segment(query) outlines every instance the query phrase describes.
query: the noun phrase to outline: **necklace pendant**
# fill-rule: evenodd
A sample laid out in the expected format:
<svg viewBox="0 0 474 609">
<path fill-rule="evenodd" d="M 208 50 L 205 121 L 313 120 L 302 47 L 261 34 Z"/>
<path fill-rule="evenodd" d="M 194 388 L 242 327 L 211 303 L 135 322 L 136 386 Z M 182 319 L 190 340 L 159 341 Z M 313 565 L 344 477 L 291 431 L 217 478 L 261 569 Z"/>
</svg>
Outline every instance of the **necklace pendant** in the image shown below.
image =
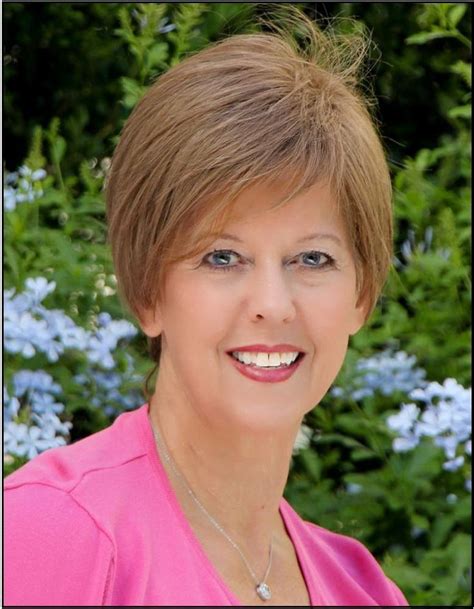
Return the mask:
<svg viewBox="0 0 474 609">
<path fill-rule="evenodd" d="M 271 592 L 269 587 L 266 583 L 262 582 L 256 587 L 256 591 L 259 597 L 264 601 L 271 599 Z"/>
</svg>

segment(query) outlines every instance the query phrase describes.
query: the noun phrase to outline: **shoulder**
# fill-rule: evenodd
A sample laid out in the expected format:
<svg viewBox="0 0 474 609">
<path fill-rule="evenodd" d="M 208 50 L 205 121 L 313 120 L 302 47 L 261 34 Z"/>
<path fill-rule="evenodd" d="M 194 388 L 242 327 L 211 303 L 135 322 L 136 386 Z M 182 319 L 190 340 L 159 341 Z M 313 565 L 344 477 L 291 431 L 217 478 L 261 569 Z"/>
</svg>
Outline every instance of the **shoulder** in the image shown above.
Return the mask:
<svg viewBox="0 0 474 609">
<path fill-rule="evenodd" d="M 68 492 L 73 491 L 81 482 L 86 477 L 91 475 L 95 472 L 104 471 L 119 467 L 147 453 L 140 435 L 140 425 L 146 413 L 145 406 L 135 411 L 122 414 L 109 427 L 86 438 L 66 446 L 47 450 L 4 479 L 4 490 L 11 490 L 22 485 L 40 484 Z"/>
<path fill-rule="evenodd" d="M 4 539 L 6 558 L 5 594 L 9 605 L 38 605 L 44 602 L 49 605 L 101 605 L 105 601 L 113 576 L 117 546 L 115 523 L 123 521 L 122 513 L 130 509 L 130 497 L 136 487 L 148 451 L 142 436 L 142 428 L 146 420 L 146 411 L 143 407 L 135 411 L 123 414 L 109 427 L 71 445 L 46 451 L 4 479 Z"/>
<path fill-rule="evenodd" d="M 359 541 L 352 537 L 331 531 L 313 523 L 302 520 L 287 502 L 287 513 L 293 525 L 300 544 L 305 548 L 307 555 L 311 557 L 315 568 L 325 572 L 329 579 L 343 583 L 346 590 L 351 589 L 353 594 L 365 593 L 370 598 L 380 605 L 407 605 L 406 599 L 398 588 L 384 573 L 380 565 L 368 549 Z"/>
<path fill-rule="evenodd" d="M 385 606 L 407 606 L 408 604 L 403 594 L 396 584 L 386 576 L 378 562 L 368 549 L 357 539 L 330 531 L 312 523 L 305 522 L 309 532 L 324 548 L 326 554 L 330 554 L 339 571 L 343 571 L 345 576 L 347 576 L 380 605 Z"/>
<path fill-rule="evenodd" d="M 331 531 L 313 523 L 305 521 L 304 523 L 308 537 L 311 540 L 324 550 L 327 554 L 334 558 L 343 569 L 357 580 L 371 575 L 381 575 L 382 573 L 380 566 L 368 549 L 359 541 L 352 537 Z"/>
<path fill-rule="evenodd" d="M 7 489 L 4 494 L 4 516 L 5 520 L 4 535 L 5 571 L 4 593 L 7 605 L 61 604 L 81 601 L 80 604 L 102 604 L 107 592 L 107 582 L 113 563 L 114 550 L 112 541 L 91 514 L 68 493 L 43 483 L 30 483 Z"/>
<path fill-rule="evenodd" d="M 140 421 L 147 413 L 142 409 L 120 415 L 111 426 L 71 445 L 47 450 L 4 479 L 5 529 L 18 551 L 22 545 L 25 552 L 29 543 L 43 544 L 52 548 L 64 547 L 78 536 L 78 543 L 74 542 L 75 548 L 86 548 L 88 544 L 111 545 L 115 536 L 114 525 L 129 505 L 130 495 L 136 487 L 142 471 L 147 449 L 141 437 Z"/>
</svg>

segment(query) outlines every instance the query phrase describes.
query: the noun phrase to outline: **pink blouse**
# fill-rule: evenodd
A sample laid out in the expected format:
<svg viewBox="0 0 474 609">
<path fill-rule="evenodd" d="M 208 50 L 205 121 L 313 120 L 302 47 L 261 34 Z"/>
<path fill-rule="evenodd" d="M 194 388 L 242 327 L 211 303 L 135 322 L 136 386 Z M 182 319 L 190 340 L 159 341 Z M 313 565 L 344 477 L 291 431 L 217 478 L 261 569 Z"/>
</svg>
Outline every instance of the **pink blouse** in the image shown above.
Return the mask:
<svg viewBox="0 0 474 609">
<path fill-rule="evenodd" d="M 186 519 L 159 459 L 148 417 L 148 406 L 144 405 L 135 411 L 121 414 L 111 426 L 69 446 L 48 450 L 6 478 L 4 482 L 4 556 L 5 562 L 4 605 L 48 605 L 52 606 L 103 605 L 133 606 L 172 605 L 225 606 L 242 604 L 225 583 L 207 556 Z M 387 578 L 374 558 L 362 544 L 354 539 L 334 533 L 302 520 L 286 500 L 281 499 L 280 512 L 297 554 L 313 606 L 406 606 L 407 602 L 395 584 Z"/>
</svg>

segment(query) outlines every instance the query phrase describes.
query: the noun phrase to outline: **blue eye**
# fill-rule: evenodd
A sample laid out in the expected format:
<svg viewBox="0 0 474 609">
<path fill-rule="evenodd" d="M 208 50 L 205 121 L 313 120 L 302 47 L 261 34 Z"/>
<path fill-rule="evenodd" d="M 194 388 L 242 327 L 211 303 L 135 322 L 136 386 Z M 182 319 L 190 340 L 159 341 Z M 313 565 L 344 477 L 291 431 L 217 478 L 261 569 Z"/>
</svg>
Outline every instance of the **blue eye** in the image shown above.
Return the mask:
<svg viewBox="0 0 474 609">
<path fill-rule="evenodd" d="M 334 266 L 335 261 L 332 257 L 325 253 L 320 251 L 312 251 L 301 254 L 301 258 L 306 257 L 314 262 L 310 262 L 307 266 L 311 268 L 319 269 L 330 266 Z"/>
<path fill-rule="evenodd" d="M 232 265 L 225 263 L 233 256 L 237 256 L 239 255 L 230 250 L 215 250 L 207 255 L 203 259 L 203 263 L 207 266 L 212 270 L 230 270 L 236 265 Z"/>
</svg>

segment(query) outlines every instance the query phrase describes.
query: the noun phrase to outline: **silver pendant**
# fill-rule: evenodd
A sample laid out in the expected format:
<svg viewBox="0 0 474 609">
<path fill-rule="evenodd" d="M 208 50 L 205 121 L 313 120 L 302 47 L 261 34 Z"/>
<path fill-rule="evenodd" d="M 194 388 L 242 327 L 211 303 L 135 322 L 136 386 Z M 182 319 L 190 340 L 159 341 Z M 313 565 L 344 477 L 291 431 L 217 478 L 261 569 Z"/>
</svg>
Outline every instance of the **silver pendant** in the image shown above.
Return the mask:
<svg viewBox="0 0 474 609">
<path fill-rule="evenodd" d="M 271 599 L 271 592 L 269 587 L 266 583 L 262 582 L 256 587 L 256 591 L 259 597 L 264 601 Z"/>
</svg>

